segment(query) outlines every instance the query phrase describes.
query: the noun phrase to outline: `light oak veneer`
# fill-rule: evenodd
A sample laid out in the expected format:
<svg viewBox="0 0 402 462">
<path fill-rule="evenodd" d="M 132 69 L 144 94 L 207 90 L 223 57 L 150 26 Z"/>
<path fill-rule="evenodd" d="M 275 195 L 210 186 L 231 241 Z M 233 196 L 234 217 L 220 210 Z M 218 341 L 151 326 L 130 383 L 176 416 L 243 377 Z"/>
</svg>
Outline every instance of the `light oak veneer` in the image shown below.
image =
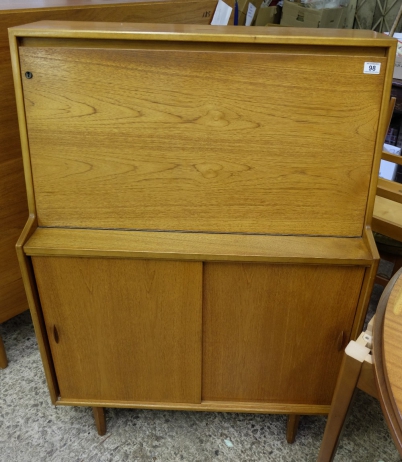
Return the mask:
<svg viewBox="0 0 402 462">
<path fill-rule="evenodd" d="M 370 228 L 379 164 L 386 124 L 396 40 L 369 31 L 339 31 L 171 25 L 63 23 L 42 22 L 10 29 L 10 35 L 30 216 L 17 248 L 53 403 L 63 405 L 93 406 L 99 433 L 105 432 L 103 406 L 247 412 L 284 412 L 292 415 L 288 424 L 288 439 L 293 440 L 299 413 L 327 413 L 345 346 L 361 329 L 379 257 Z M 377 75 L 363 74 L 364 62 L 380 62 L 382 71 Z"/>
</svg>

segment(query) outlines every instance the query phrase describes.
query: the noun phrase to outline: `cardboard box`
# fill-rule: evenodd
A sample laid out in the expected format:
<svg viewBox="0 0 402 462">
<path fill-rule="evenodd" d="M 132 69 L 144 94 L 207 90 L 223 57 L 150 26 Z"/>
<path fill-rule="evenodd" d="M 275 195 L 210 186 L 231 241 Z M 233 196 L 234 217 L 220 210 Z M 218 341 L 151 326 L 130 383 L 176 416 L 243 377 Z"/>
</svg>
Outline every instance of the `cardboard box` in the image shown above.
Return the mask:
<svg viewBox="0 0 402 462">
<path fill-rule="evenodd" d="M 248 9 L 248 4 L 251 3 L 258 9 L 261 5 L 263 0 L 238 0 L 239 13 L 240 12 L 246 14 Z"/>
<path fill-rule="evenodd" d="M 402 56 L 398 56 L 398 54 L 396 57 L 394 70 L 393 77 L 395 79 L 401 79 L 402 81 Z"/>
<path fill-rule="evenodd" d="M 246 21 L 246 17 L 249 5 L 251 2 L 256 8 L 256 12 L 254 16 L 254 19 L 251 25 L 254 25 L 255 20 L 258 14 L 258 11 L 260 8 L 263 0 L 238 0 L 238 9 L 239 13 L 238 18 L 238 25 L 245 25 Z"/>
<path fill-rule="evenodd" d="M 307 8 L 298 3 L 294 3 L 286 0 L 284 1 L 282 17 L 280 24 L 284 26 L 312 28 L 338 28 L 342 26 L 344 20 L 345 8 L 327 8 L 321 9 Z"/>
<path fill-rule="evenodd" d="M 278 24 L 280 23 L 281 15 L 281 11 L 280 7 L 275 6 L 273 7 L 261 7 L 258 12 L 256 20 L 254 25 L 257 26 L 265 26 L 268 24 Z"/>
<path fill-rule="evenodd" d="M 396 33 L 392 36 L 397 39 L 398 39 L 397 51 L 396 55 L 394 71 L 393 76 L 393 78 L 398 79 L 402 79 L 402 33 Z"/>
</svg>

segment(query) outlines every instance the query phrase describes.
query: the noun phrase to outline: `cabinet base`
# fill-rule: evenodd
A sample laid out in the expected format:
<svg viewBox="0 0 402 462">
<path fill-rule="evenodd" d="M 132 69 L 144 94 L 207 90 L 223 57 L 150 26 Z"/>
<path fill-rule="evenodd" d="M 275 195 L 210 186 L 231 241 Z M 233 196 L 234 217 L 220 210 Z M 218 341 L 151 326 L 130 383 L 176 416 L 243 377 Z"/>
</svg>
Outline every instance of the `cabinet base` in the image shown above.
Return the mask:
<svg viewBox="0 0 402 462">
<path fill-rule="evenodd" d="M 263 414 L 284 414 L 307 415 L 327 415 L 330 410 L 330 405 L 318 404 L 261 403 L 241 402 L 203 401 L 199 404 L 193 403 L 166 403 L 144 402 L 101 400 L 90 400 L 78 399 L 60 398 L 53 404 L 58 405 L 112 408 L 127 408 L 138 409 L 161 410 L 195 411 L 214 412 L 258 413 Z"/>
</svg>

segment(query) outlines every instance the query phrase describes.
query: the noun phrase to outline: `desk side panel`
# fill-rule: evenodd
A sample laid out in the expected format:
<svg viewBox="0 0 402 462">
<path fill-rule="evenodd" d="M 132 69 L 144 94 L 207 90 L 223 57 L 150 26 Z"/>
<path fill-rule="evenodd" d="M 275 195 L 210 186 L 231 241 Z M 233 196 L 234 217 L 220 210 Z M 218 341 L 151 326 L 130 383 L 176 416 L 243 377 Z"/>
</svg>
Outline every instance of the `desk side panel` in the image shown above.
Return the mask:
<svg viewBox="0 0 402 462">
<path fill-rule="evenodd" d="M 22 159 L 17 158 L 4 162 L 0 162 L 1 177 L 0 182 L 0 285 L 0 323 L 4 322 L 28 308 L 28 304 L 24 292 L 20 270 L 15 249 L 15 245 L 27 219 L 27 203 L 22 163 Z"/>
</svg>

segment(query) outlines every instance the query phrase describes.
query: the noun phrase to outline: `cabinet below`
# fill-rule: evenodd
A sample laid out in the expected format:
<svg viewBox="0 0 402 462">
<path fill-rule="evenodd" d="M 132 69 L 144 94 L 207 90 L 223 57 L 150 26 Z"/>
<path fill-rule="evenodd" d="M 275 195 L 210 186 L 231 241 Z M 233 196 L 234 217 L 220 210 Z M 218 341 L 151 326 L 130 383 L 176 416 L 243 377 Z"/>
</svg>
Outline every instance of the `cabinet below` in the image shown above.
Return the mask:
<svg viewBox="0 0 402 462">
<path fill-rule="evenodd" d="M 341 266 L 290 264 L 165 261 L 118 258 L 57 257 L 33 256 L 32 260 L 40 298 L 43 316 L 62 403 L 82 402 L 91 405 L 118 402 L 165 408 L 171 402 L 174 409 L 186 404 L 218 410 L 240 410 L 244 408 L 251 412 L 272 405 L 318 406 L 330 404 L 344 347 L 349 339 L 365 271 L 364 266 Z"/>
</svg>

